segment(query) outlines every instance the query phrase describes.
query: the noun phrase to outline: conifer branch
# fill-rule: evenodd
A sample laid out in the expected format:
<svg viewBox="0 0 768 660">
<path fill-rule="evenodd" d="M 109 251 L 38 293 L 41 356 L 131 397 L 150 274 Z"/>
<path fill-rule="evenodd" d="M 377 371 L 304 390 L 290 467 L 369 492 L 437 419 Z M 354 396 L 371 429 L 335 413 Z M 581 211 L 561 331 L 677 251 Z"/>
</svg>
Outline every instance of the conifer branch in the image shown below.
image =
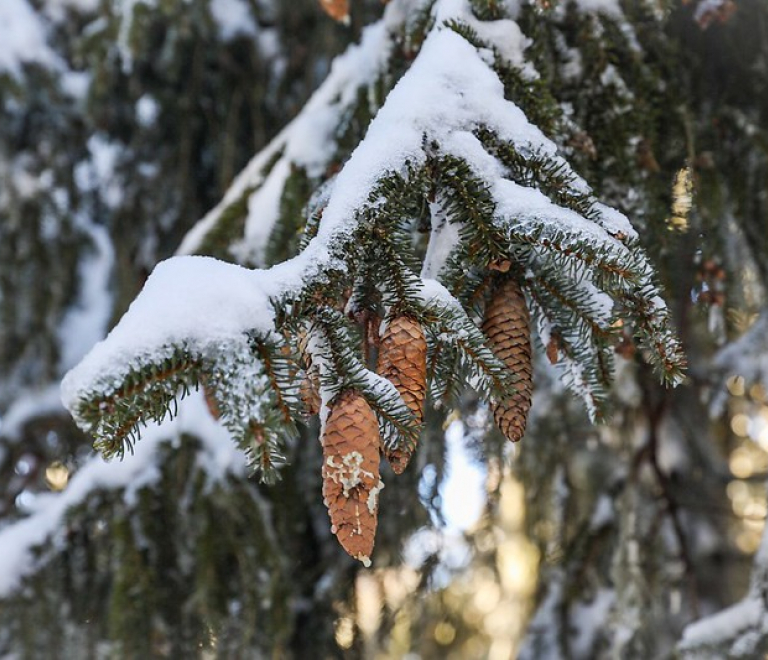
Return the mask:
<svg viewBox="0 0 768 660">
<path fill-rule="evenodd" d="M 94 436 L 95 446 L 106 458 L 123 457 L 127 448 L 132 454 L 133 446 L 140 436 L 140 427 L 148 421 L 157 422 L 174 416 L 178 398 L 184 398 L 193 389 L 197 388 L 203 368 L 203 359 L 182 347 L 165 347 L 166 358 L 149 362 L 138 362 L 122 379 L 118 386 L 103 390 L 94 389 L 80 399 L 73 413 L 79 424 Z"/>
<path fill-rule="evenodd" d="M 613 323 L 618 317 L 638 333 L 651 362 L 673 383 L 678 380 L 684 362 L 644 254 L 636 245 L 636 234 L 622 214 L 602 205 L 535 123 L 554 125 L 555 117 L 537 108 L 528 69 L 515 66 L 516 53 L 502 49 L 484 21 L 504 16 L 500 3 L 474 1 L 475 14 L 442 1 L 413 20 L 397 19 L 407 38 L 395 46 L 383 28 L 366 34 L 379 59 L 365 76 L 349 62 L 361 63 L 351 51 L 310 105 L 336 119 L 338 131 L 325 137 L 336 145 L 303 162 L 294 157 L 312 121 L 307 110 L 246 171 L 198 233 L 198 247 L 230 226 L 237 226 L 261 204 L 271 209 L 268 229 L 243 248 L 242 257 L 267 251 L 266 261 L 281 259 L 298 247 L 301 254 L 269 271 L 217 270 L 223 277 L 237 278 L 239 308 L 224 336 L 231 338 L 210 347 L 192 330 L 167 334 L 196 349 L 192 361 L 153 379 L 152 367 L 134 359 L 123 394 L 111 387 L 113 375 L 87 384 L 96 392 L 107 382 L 109 395 L 84 394 L 76 412 L 88 428 L 95 427 L 107 453 L 117 451 L 112 443 L 137 437 L 141 421 L 171 415 L 178 397 L 204 380 L 223 422 L 245 450 L 263 479 L 274 479 L 274 467 L 284 461 L 282 447 L 300 413 L 299 381 L 307 377 L 290 348 L 305 336 L 312 376 L 319 374 L 322 420 L 329 402 L 346 389 L 359 393 L 376 414 L 386 449 L 412 451 L 419 426 L 394 385 L 368 368 L 369 326 L 376 318 L 408 317 L 426 333 L 432 397 L 449 397 L 468 385 L 497 403 L 515 395 L 516 375 L 496 356 L 479 326 L 487 290 L 497 271 L 509 272 L 517 284 L 518 320 L 526 335 L 525 361 L 529 368 L 528 308 L 519 286 L 527 290 L 534 322 L 560 333 L 557 349 L 573 389 L 585 397 L 592 414 L 600 407 L 612 374 Z M 413 235 L 433 224 L 425 265 L 424 240 Z M 439 278 L 440 296 L 428 298 L 429 278 Z M 433 96 L 442 94 L 448 109 L 436 108 Z M 460 67 L 444 54 L 462 53 Z M 514 103 L 519 101 L 529 110 L 529 118 Z M 347 75 L 358 82 L 346 91 Z M 363 333 L 345 315 L 362 322 Z M 165 348 L 155 346 L 155 362 Z M 133 379 L 142 394 L 132 395 Z M 370 123 L 365 139 L 355 142 Z M 443 82 L 422 92 L 435 79 Z"/>
<path fill-rule="evenodd" d="M 290 424 L 292 419 L 297 416 L 300 404 L 296 376 L 299 370 L 297 358 L 287 343 L 283 342 L 278 343 L 269 338 L 262 335 L 255 334 L 250 337 L 252 350 L 264 366 L 272 390 L 275 394 L 277 405 L 286 424 Z"/>
<path fill-rule="evenodd" d="M 433 399 L 437 400 L 451 398 L 451 390 L 455 387 L 470 385 L 484 397 L 494 396 L 500 398 L 509 394 L 516 379 L 487 346 L 486 339 L 481 330 L 471 320 L 462 309 L 432 300 L 427 303 L 424 317 L 425 329 L 430 343 L 430 389 Z M 444 388 L 439 384 L 445 382 Z"/>
</svg>

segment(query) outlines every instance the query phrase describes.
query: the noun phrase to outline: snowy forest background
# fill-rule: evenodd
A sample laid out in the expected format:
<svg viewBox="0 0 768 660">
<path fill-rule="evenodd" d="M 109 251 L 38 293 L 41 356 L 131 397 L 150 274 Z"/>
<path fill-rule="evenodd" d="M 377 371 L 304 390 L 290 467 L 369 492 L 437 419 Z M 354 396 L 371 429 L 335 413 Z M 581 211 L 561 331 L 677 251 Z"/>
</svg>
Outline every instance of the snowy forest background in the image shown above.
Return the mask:
<svg viewBox="0 0 768 660">
<path fill-rule="evenodd" d="M 352 1 L 349 25 L 332 21 L 316 0 L 1 0 L 0 16 L 0 657 L 218 657 L 681 658 L 763 657 L 768 651 L 768 535 L 764 539 L 768 445 L 768 4 L 762 0 L 430 0 Z M 200 254 L 258 269 L 282 262 L 300 251 L 340 172 L 397 82 L 417 63 L 425 37 L 458 17 L 450 29 L 502 73 L 505 98 L 518 106 L 601 201 L 627 215 L 651 261 L 688 364 L 683 384 L 667 388 L 620 327 L 606 420 L 593 425 L 580 398 L 564 385 L 540 326 L 534 338 L 534 402 L 524 440 L 513 446 L 494 429 L 486 402 L 465 387 L 444 406 L 428 405 L 419 448 L 402 476 L 385 472 L 372 567 L 348 557 L 332 537 L 322 499 L 317 419 L 300 424 L 284 449 L 288 463 L 274 485 L 253 479 L 243 453 L 197 391 L 182 401 L 174 418 L 147 428 L 125 460 L 104 461 L 61 403 L 61 380 L 122 317 L 158 263 L 175 254 Z M 132 327 L 139 334 L 162 325 L 178 306 L 170 299 Z M 445 50 L 445 69 L 475 66 Z M 468 92 L 467 108 L 492 106 Z M 417 215 L 414 210 L 413 245 L 421 241 Z M 406 107 L 418 119 L 422 106 Z"/>
</svg>

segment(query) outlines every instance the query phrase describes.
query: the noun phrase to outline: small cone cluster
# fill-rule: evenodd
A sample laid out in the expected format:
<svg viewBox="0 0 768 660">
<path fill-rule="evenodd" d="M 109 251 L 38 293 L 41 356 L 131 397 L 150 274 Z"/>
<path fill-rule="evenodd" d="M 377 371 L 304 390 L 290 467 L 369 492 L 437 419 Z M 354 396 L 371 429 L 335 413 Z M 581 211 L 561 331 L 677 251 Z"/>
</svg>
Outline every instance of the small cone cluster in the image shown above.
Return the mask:
<svg viewBox="0 0 768 660">
<path fill-rule="evenodd" d="M 321 440 L 323 449 L 323 463 L 322 470 L 324 502 L 328 509 L 331 522 L 331 530 L 349 555 L 369 566 L 377 524 L 378 496 L 383 487 L 379 471 L 379 454 L 380 436 L 377 418 L 363 396 L 352 390 L 345 390 L 332 402 Z"/>
<path fill-rule="evenodd" d="M 483 330 L 495 355 L 500 359 L 517 378 L 514 387 L 516 391 L 508 399 L 496 402 L 493 407 L 495 422 L 505 436 L 513 442 L 520 440 L 524 434 L 532 396 L 532 354 L 530 336 L 530 318 L 524 295 L 518 283 L 512 277 L 505 277 L 497 286 L 486 309 Z"/>
<path fill-rule="evenodd" d="M 422 421 L 427 379 L 427 343 L 421 324 L 408 316 L 395 316 L 389 323 L 380 341 L 377 373 L 386 378 L 393 384 L 414 416 L 419 425 Z M 386 456 L 396 474 L 401 474 L 406 467 L 416 446 L 407 449 L 387 451 Z"/>
</svg>

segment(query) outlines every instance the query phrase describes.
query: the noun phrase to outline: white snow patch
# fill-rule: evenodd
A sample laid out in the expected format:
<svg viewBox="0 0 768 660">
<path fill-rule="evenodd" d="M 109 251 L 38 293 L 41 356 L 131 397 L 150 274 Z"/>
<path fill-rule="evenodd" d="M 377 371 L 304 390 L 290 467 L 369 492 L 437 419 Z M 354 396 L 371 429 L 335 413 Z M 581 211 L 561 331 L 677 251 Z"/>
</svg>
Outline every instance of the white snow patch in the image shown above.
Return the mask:
<svg viewBox="0 0 768 660">
<path fill-rule="evenodd" d="M 258 32 L 257 26 L 251 13 L 249 6 L 245 0 L 211 0 L 209 7 L 213 18 L 218 25 L 220 37 L 225 41 L 241 36 L 248 36 L 255 37 Z"/>
<path fill-rule="evenodd" d="M 638 239 L 638 234 L 626 216 L 619 211 L 604 204 L 597 202 L 595 208 L 599 214 L 599 222 L 607 231 L 613 235 L 623 235 L 629 242 Z"/>
<path fill-rule="evenodd" d="M 694 20 L 699 21 L 703 19 L 706 14 L 719 11 L 726 1 L 727 0 L 700 0 L 694 11 Z"/>
<path fill-rule="evenodd" d="M 575 0 L 576 5 L 580 11 L 591 13 L 601 13 L 620 20 L 624 16 L 620 6 L 619 0 Z"/>
<path fill-rule="evenodd" d="M 105 227 L 97 225 L 90 220 L 81 218 L 77 221 L 89 236 L 93 245 L 94 252 L 83 259 L 79 265 L 79 279 L 80 291 L 77 303 L 69 309 L 58 329 L 60 344 L 60 366 L 65 370 L 74 367 L 106 333 L 112 310 L 112 298 L 109 285 L 115 258 L 114 250 L 109 233 Z"/>
<path fill-rule="evenodd" d="M 26 63 L 35 63 L 48 67 L 59 69 L 63 67 L 61 60 L 47 44 L 45 27 L 36 11 L 27 0 L 1 0 L 0 5 L 0 71 L 5 71 L 16 77 L 21 73 L 21 64 Z"/>
<path fill-rule="evenodd" d="M 560 68 L 560 72 L 563 78 L 568 81 L 577 81 L 582 77 L 584 69 L 580 50 L 573 48 L 566 48 L 563 54 L 564 55 L 565 61 Z"/>
<path fill-rule="evenodd" d="M 93 190 L 98 191 L 105 204 L 111 208 L 116 208 L 123 200 L 123 191 L 116 172 L 116 168 L 122 146 L 117 142 L 111 141 L 99 134 L 94 134 L 88 140 L 87 144 L 90 156 L 89 160 L 78 163 L 74 171 L 75 181 L 79 189 L 84 191 Z"/>
<path fill-rule="evenodd" d="M 75 100 L 83 100 L 86 96 L 92 80 L 92 75 L 88 72 L 65 71 L 60 78 L 60 84 L 63 91 Z"/>
<path fill-rule="evenodd" d="M 291 165 L 287 157 L 282 157 L 274 166 L 262 185 L 248 200 L 248 214 L 245 227 L 245 244 L 253 246 L 250 258 L 260 264 L 264 263 L 264 253 L 268 240 L 279 217 L 281 198 L 286 180 L 291 172 Z"/>
<path fill-rule="evenodd" d="M 148 94 L 141 96 L 136 103 L 136 114 L 138 122 L 141 126 L 146 127 L 152 126 L 155 123 L 160 111 L 160 106 L 156 99 Z"/>
<path fill-rule="evenodd" d="M 66 9 L 73 9 L 82 13 L 88 13 L 95 12 L 98 8 L 100 0 L 45 0 L 45 12 L 55 20 L 62 20 L 65 16 Z"/>
<path fill-rule="evenodd" d="M 120 0 L 117 10 L 120 20 L 116 43 L 117 49 L 121 57 L 121 67 L 124 73 L 128 74 L 132 71 L 133 65 L 133 55 L 130 42 L 131 33 L 133 29 L 134 13 L 137 4 L 141 4 L 150 7 L 156 6 L 156 0 Z"/>
<path fill-rule="evenodd" d="M 570 642 L 570 648 L 573 658 L 587 658 L 594 657 L 594 643 L 598 633 L 601 632 L 608 618 L 610 611 L 616 600 L 615 593 L 612 589 L 601 588 L 597 590 L 590 602 L 579 601 L 573 608 L 570 628 L 572 632 Z"/>
<path fill-rule="evenodd" d="M 614 87 L 616 98 L 626 101 L 632 101 L 635 95 L 632 93 L 614 65 L 608 63 L 600 74 L 600 82 L 605 87 Z"/>
<path fill-rule="evenodd" d="M 470 14 L 466 20 L 469 26 L 477 33 L 481 40 L 496 47 L 499 54 L 507 63 L 523 72 L 527 76 L 532 78 L 538 75 L 534 68 L 525 58 L 525 51 L 533 42 L 523 34 L 516 22 L 506 19 L 494 21 L 482 21 L 475 19 Z"/>
<path fill-rule="evenodd" d="M 456 309 L 461 308 L 461 304 L 448 290 L 442 283 L 434 279 L 423 279 L 420 294 L 421 298 L 426 302 Z"/>
<path fill-rule="evenodd" d="M 16 396 L 13 403 L 4 414 L 0 423 L 0 433 L 5 440 L 18 441 L 24 425 L 31 420 L 48 415 L 64 413 L 60 397 L 58 385 L 51 385 L 43 389 L 24 392 Z"/>
<path fill-rule="evenodd" d="M 749 597 L 713 615 L 704 618 L 689 625 L 684 629 L 683 638 L 679 647 L 682 651 L 699 646 L 715 645 L 735 638 L 748 629 L 759 625 L 765 616 L 765 611 L 762 601 L 759 597 Z"/>
<path fill-rule="evenodd" d="M 363 478 L 372 478 L 375 476 L 370 472 L 366 471 L 362 467 L 364 459 L 361 453 L 357 451 L 352 451 L 341 456 L 328 456 L 325 461 L 327 469 L 326 472 L 327 478 L 342 486 L 344 497 L 349 497 L 351 489 L 356 487 L 363 483 Z M 337 457 L 341 462 L 336 462 Z"/>
<path fill-rule="evenodd" d="M 253 271 L 206 257 L 176 257 L 158 264 L 127 312 L 105 340 L 96 345 L 81 363 L 66 375 L 62 383 L 62 396 L 65 404 L 71 411 L 80 394 L 107 374 L 119 381 L 137 356 L 152 357 L 153 353 L 158 355 L 170 345 L 186 344 L 192 350 L 202 350 L 212 345 L 240 338 L 244 332 L 252 329 L 268 331 L 272 329 L 271 308 L 268 304 L 269 292 L 259 284 L 268 282 L 265 271 Z"/>
<path fill-rule="evenodd" d="M 430 207 L 431 223 L 432 229 L 421 273 L 423 279 L 435 279 L 443 268 L 451 252 L 459 244 L 459 229 L 457 223 L 451 223 L 438 204 L 431 202 Z"/>
<path fill-rule="evenodd" d="M 608 496 L 604 494 L 599 497 L 591 516 L 589 525 L 591 530 L 598 530 L 613 521 L 615 517 L 614 506 L 612 499 Z"/>
<path fill-rule="evenodd" d="M 378 500 L 380 492 L 384 489 L 385 486 L 383 480 L 380 479 L 378 483 L 370 490 L 367 500 L 367 504 L 369 513 L 373 514 L 377 511 L 378 507 Z"/>
</svg>

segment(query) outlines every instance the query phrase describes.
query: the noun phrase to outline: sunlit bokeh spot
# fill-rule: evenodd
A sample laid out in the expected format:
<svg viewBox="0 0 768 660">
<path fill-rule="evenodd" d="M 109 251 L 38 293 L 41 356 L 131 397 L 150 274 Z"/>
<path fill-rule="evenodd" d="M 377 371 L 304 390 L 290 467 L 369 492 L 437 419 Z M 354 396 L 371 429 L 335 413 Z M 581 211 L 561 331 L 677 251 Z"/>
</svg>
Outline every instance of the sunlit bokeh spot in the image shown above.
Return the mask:
<svg viewBox="0 0 768 660">
<path fill-rule="evenodd" d="M 57 461 L 47 466 L 45 473 L 46 482 L 50 489 L 54 491 L 62 491 L 67 485 L 69 478 L 69 469 L 62 463 Z"/>
</svg>

